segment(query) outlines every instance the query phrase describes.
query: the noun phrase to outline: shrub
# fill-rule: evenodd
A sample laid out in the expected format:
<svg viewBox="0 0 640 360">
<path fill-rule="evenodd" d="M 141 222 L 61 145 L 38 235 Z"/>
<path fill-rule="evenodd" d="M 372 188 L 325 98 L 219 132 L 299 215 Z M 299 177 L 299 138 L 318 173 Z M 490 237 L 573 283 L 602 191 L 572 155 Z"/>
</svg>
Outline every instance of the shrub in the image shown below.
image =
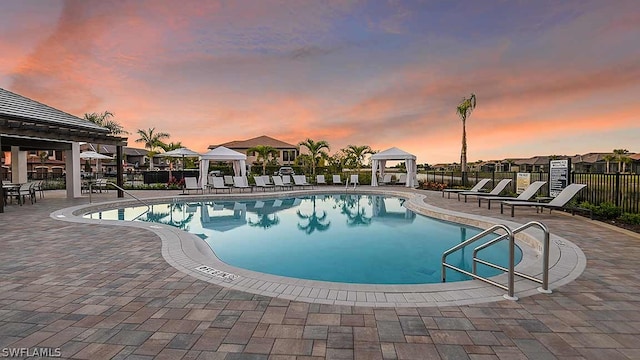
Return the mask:
<svg viewBox="0 0 640 360">
<path fill-rule="evenodd" d="M 447 188 L 448 185 L 446 183 L 442 183 L 429 181 L 424 181 L 422 184 L 418 183 L 422 186 L 419 187 L 426 190 L 443 191 L 442 190 Z"/>
<path fill-rule="evenodd" d="M 624 223 L 636 225 L 640 225 L 640 214 L 627 213 L 623 213 L 618 220 Z"/>
<path fill-rule="evenodd" d="M 599 218 L 608 220 L 611 219 L 616 219 L 622 215 L 622 209 L 619 207 L 609 202 L 604 202 L 598 205 L 591 204 L 587 202 L 581 202 L 579 207 L 592 210 L 594 216 Z"/>
</svg>

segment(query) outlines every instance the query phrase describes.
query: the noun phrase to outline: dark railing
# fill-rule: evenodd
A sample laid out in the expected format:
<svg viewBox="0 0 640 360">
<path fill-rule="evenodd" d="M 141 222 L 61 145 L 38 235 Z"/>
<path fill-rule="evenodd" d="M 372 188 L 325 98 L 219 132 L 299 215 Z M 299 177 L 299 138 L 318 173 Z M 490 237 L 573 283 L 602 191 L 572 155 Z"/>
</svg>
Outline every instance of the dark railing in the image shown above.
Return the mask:
<svg viewBox="0 0 640 360">
<path fill-rule="evenodd" d="M 625 212 L 640 213 L 640 174 L 627 174 L 579 173 L 571 172 L 571 183 L 587 184 L 586 188 L 579 193 L 576 198 L 578 202 L 587 201 L 592 204 L 597 205 L 607 202 L 619 207 Z M 418 175 L 418 179 L 445 183 L 450 187 L 470 187 L 482 178 L 490 178 L 494 185 L 502 179 L 509 178 L 513 180 L 507 190 L 515 194 L 517 172 L 468 172 L 465 177 L 468 181 L 464 182 L 461 172 L 429 171 Z M 542 180 L 548 181 L 550 173 L 542 172 L 531 172 L 531 182 Z M 544 186 L 540 191 L 539 196 L 549 196 L 549 186 Z"/>
</svg>

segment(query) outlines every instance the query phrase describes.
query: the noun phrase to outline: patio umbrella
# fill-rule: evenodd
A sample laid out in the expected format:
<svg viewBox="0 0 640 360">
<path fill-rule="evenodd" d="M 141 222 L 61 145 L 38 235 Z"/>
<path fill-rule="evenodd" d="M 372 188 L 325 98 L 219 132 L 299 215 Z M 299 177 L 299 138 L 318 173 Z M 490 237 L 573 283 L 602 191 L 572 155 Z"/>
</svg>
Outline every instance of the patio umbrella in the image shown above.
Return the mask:
<svg viewBox="0 0 640 360">
<path fill-rule="evenodd" d="M 187 148 L 182 147 L 184 148 L 180 148 L 176 149 L 160 154 L 161 156 L 170 157 L 175 157 L 182 158 L 182 159 L 183 171 L 184 169 L 184 158 L 187 157 L 198 157 L 201 155 L 200 154 Z M 171 170 L 169 172 L 169 178 L 171 178 L 172 177 Z M 183 194 L 184 192 L 184 185 L 183 187 Z"/>
<path fill-rule="evenodd" d="M 98 161 L 101 160 L 112 160 L 113 158 L 106 155 L 104 155 L 94 151 L 86 151 L 80 153 L 80 159 L 84 159 L 89 160 L 95 159 L 96 161 L 96 178 L 98 175 L 99 169 L 99 165 Z"/>
</svg>

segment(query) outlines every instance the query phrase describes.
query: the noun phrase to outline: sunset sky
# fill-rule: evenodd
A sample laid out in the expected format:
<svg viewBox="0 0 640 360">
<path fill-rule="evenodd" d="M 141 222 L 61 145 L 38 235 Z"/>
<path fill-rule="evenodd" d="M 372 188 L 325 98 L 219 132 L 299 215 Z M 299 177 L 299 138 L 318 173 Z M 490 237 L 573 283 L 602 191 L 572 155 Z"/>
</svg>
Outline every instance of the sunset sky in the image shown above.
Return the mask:
<svg viewBox="0 0 640 360">
<path fill-rule="evenodd" d="M 610 151 L 617 147 L 640 153 L 640 7 L 637 0 L 527 1 L 239 1 L 103 1 L 5 0 L 0 3 L 0 86 L 80 117 L 87 112 L 111 111 L 129 133 L 129 146 L 140 147 L 135 131 L 152 127 L 171 134 L 170 139 L 202 153 L 209 145 L 267 135 L 295 144 L 307 138 L 329 141 L 332 152 L 348 145 L 369 145 L 377 151 L 396 146 L 417 155 L 419 163 L 460 162 L 462 124 L 454 110 L 463 97 L 475 93 L 479 103 L 467 123 L 469 161 Z"/>
</svg>

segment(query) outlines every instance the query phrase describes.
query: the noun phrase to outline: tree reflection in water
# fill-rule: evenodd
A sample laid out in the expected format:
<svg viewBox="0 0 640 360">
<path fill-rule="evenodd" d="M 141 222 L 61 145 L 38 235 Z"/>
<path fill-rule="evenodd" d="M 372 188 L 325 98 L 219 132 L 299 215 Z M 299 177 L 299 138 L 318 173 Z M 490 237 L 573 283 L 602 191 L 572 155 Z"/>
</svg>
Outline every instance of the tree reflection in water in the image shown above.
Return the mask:
<svg viewBox="0 0 640 360">
<path fill-rule="evenodd" d="M 299 218 L 307 221 L 306 225 L 297 224 L 298 229 L 304 231 L 308 235 L 316 231 L 322 232 L 328 230 L 330 226 L 331 222 L 324 222 L 328 214 L 323 210 L 322 215 L 318 216 L 318 212 L 316 210 L 316 197 L 314 194 L 311 198 L 313 206 L 312 212 L 310 215 L 302 214 L 300 210 L 297 210 L 297 215 Z"/>
<path fill-rule="evenodd" d="M 279 217 L 275 214 L 257 214 L 258 218 L 258 220 L 253 222 L 250 218 L 248 221 L 249 226 L 254 227 L 259 227 L 265 229 L 265 230 L 280 223 L 280 221 Z"/>
<path fill-rule="evenodd" d="M 347 225 L 351 227 L 360 226 L 366 226 L 370 225 L 372 221 L 372 217 L 366 215 L 366 209 L 360 207 L 360 203 L 362 196 L 341 195 L 340 198 L 342 201 L 341 209 L 341 213 L 347 217 Z M 369 199 L 369 203 L 371 203 L 371 199 Z"/>
<path fill-rule="evenodd" d="M 141 220 L 147 222 L 158 223 L 172 226 L 184 230 L 188 230 L 188 226 L 193 217 L 194 213 L 190 213 L 186 216 L 184 216 L 184 212 L 180 220 L 174 220 L 173 213 L 174 215 L 174 210 L 178 212 L 183 212 L 186 206 L 186 203 L 170 203 L 169 206 L 169 211 L 156 210 L 152 204 L 150 209 Z M 165 218 L 169 217 L 169 219 Z"/>
</svg>

